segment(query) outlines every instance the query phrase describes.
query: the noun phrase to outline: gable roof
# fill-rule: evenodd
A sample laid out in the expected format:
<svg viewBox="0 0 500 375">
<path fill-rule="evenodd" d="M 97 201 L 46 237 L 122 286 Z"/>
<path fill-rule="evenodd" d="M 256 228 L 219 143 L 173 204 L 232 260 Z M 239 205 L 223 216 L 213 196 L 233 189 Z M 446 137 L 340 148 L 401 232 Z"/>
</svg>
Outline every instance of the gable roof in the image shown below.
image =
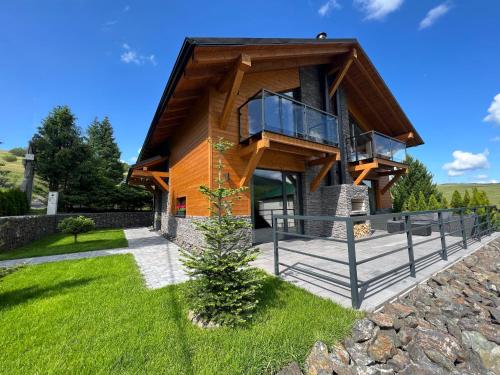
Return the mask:
<svg viewBox="0 0 500 375">
<path fill-rule="evenodd" d="M 394 136 L 407 132 L 413 132 L 414 136 L 409 146 L 423 144 L 422 140 L 356 39 L 315 39 L 273 38 L 192 38 L 188 37 L 184 41 L 152 121 L 138 159 L 139 162 L 158 154 L 160 148 L 165 149 L 165 143 L 176 128 L 181 125 L 189 113 L 189 110 L 203 94 L 207 87 L 217 84 L 233 67 L 235 62 L 242 53 L 249 55 L 252 61 L 252 66 L 248 73 L 312 65 L 329 64 L 341 60 L 342 56 L 356 48 L 359 63 L 351 66 L 344 81 L 350 98 L 357 98 L 351 103 L 358 111 L 357 117 L 366 117 L 387 134 Z"/>
</svg>

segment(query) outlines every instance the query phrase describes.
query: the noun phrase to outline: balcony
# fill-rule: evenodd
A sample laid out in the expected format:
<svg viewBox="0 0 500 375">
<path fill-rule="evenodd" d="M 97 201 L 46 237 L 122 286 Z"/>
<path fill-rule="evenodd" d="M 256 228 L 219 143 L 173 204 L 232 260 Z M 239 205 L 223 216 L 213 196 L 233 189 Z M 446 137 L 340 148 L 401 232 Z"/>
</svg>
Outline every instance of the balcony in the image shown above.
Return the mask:
<svg viewBox="0 0 500 375">
<path fill-rule="evenodd" d="M 348 142 L 349 152 L 349 161 L 353 162 L 357 162 L 369 159 L 383 159 L 398 163 L 403 163 L 406 157 L 406 144 L 396 139 L 374 131 L 370 131 L 353 137 L 350 137 Z"/>
<path fill-rule="evenodd" d="M 286 95 L 276 93 L 263 89 L 252 97 L 239 108 L 239 130 L 240 142 L 246 142 L 251 138 L 263 132 L 277 133 L 282 135 L 337 147 L 338 145 L 338 123 L 337 118 L 333 115 L 300 102 Z"/>
</svg>

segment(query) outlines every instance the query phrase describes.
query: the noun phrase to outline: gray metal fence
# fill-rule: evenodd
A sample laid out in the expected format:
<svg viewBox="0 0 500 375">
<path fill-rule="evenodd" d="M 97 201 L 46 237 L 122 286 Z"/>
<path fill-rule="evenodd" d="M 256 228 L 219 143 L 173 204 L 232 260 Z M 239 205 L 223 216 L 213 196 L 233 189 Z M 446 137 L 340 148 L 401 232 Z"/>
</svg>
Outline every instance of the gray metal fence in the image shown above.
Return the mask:
<svg viewBox="0 0 500 375">
<path fill-rule="evenodd" d="M 470 208 L 442 209 L 438 210 L 344 217 L 330 216 L 314 216 L 273 214 L 274 269 L 275 275 L 280 276 L 280 266 L 307 274 L 313 277 L 335 283 L 350 289 L 351 299 L 353 308 L 359 308 L 361 303 L 359 293 L 360 289 L 378 280 L 389 276 L 407 268 L 411 277 L 416 277 L 416 265 L 433 256 L 438 256 L 443 260 L 447 261 L 449 251 L 456 248 L 467 249 L 468 242 L 480 239 L 499 229 L 497 206 L 481 206 Z M 280 261 L 280 252 L 286 252 L 314 258 L 343 265 L 348 268 L 349 282 L 318 272 L 291 264 L 285 264 Z M 318 239 L 346 244 L 347 260 L 312 253 L 306 249 L 293 249 L 283 245 L 280 241 L 294 238 L 309 239 Z M 345 226 L 344 236 L 337 237 L 331 236 L 321 236 L 316 234 L 290 232 L 285 228 L 278 226 L 278 220 L 287 220 L 323 222 L 327 222 Z M 406 234 L 406 245 L 360 260 L 356 259 L 356 244 L 399 234 Z M 407 251 L 408 261 L 403 264 L 363 281 L 358 280 L 358 266 L 403 251 Z M 385 230 L 374 231 L 369 235 L 359 238 L 355 238 L 355 224 L 367 222 L 379 227 L 386 225 Z M 440 239 L 439 248 L 433 248 L 425 256 L 415 257 L 414 252 L 415 247 Z M 417 240 L 415 236 L 425 236 L 434 231 L 437 236 L 422 240 Z M 329 272 L 326 268 L 317 270 Z"/>
</svg>

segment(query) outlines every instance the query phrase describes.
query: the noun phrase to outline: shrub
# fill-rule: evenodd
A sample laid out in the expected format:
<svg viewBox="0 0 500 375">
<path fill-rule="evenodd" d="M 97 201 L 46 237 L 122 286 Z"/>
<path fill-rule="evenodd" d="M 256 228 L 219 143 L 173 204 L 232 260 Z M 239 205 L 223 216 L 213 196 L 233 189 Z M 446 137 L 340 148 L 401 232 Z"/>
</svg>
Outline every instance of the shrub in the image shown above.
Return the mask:
<svg viewBox="0 0 500 375">
<path fill-rule="evenodd" d="M 87 217 L 83 216 L 76 217 L 69 217 L 62 220 L 58 225 L 58 229 L 62 232 L 68 234 L 72 234 L 74 237 L 74 241 L 76 244 L 78 234 L 89 232 L 95 228 L 95 224 L 93 220 Z"/>
<path fill-rule="evenodd" d="M 450 206 L 447 199 L 443 195 L 443 197 L 440 203 L 442 209 L 446 209 L 450 207 Z"/>
<path fill-rule="evenodd" d="M 240 195 L 247 188 L 224 188 L 222 154 L 230 148 L 232 144 L 221 138 L 213 147 L 218 153 L 218 175 L 215 190 L 203 185 L 199 191 L 209 199 L 211 210 L 211 216 L 205 221 L 196 222 L 197 229 L 201 231 L 205 240 L 205 244 L 199 252 L 191 252 L 181 249 L 182 261 L 186 268 L 188 273 L 194 280 L 189 284 L 188 299 L 192 311 L 204 321 L 224 325 L 233 326 L 245 322 L 250 319 L 258 301 L 256 296 L 261 285 L 262 275 L 255 269 L 250 267 L 249 263 L 255 259 L 259 250 L 249 245 L 242 234 L 250 230 L 251 226 L 247 221 L 232 215 L 232 199 L 238 199 Z"/>
<path fill-rule="evenodd" d="M 462 207 L 467 207 L 471 206 L 471 200 L 470 195 L 468 190 L 465 190 L 465 191 L 462 202 Z"/>
<path fill-rule="evenodd" d="M 5 154 L 4 153 L 3 158 L 6 162 L 15 162 L 17 161 L 17 157 L 15 155 L 9 154 Z"/>
<path fill-rule="evenodd" d="M 23 215 L 27 213 L 30 209 L 28 200 L 26 194 L 22 192 L 18 189 L 11 189 L 4 191 L 0 191 L 0 216 L 10 216 Z"/>
<path fill-rule="evenodd" d="M 415 197 L 413 193 L 412 193 L 407 200 L 404 205 L 404 211 L 408 211 L 412 212 L 413 211 L 417 211 L 417 202 Z"/>
<path fill-rule="evenodd" d="M 9 150 L 10 155 L 11 154 L 20 157 L 24 157 L 26 153 L 26 150 L 24 148 L 20 147 L 16 147 Z"/>
</svg>

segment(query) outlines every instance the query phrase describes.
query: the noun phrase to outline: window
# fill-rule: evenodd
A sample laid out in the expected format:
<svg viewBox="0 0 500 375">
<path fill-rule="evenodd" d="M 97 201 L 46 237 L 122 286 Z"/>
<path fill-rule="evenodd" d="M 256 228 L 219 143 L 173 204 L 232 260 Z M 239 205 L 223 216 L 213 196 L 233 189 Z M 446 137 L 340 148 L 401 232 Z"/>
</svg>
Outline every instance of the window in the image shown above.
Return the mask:
<svg viewBox="0 0 500 375">
<path fill-rule="evenodd" d="M 185 217 L 186 215 L 186 197 L 180 197 L 176 198 L 175 212 L 175 216 L 181 217 Z"/>
</svg>

